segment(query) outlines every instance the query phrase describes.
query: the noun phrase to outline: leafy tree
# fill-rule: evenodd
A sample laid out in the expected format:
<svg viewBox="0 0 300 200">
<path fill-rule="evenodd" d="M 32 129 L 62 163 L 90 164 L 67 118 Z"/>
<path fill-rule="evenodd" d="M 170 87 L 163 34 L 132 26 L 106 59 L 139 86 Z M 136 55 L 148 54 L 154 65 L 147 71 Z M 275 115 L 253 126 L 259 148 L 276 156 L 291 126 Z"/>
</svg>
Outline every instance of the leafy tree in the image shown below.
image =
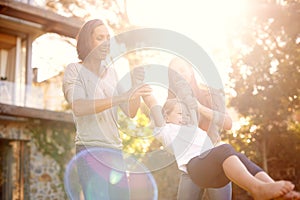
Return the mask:
<svg viewBox="0 0 300 200">
<path fill-rule="evenodd" d="M 242 117 L 248 118 L 248 124 L 244 126 L 236 133 L 226 136 L 233 141 L 233 144 L 244 150 L 252 158 L 260 164 L 275 178 L 285 178 L 296 181 L 300 174 L 296 167 L 300 164 L 300 152 L 299 121 L 295 121 L 295 113 L 299 113 L 300 107 L 300 43 L 300 0 L 283 1 L 261 0 L 255 0 L 249 4 L 250 11 L 244 16 L 240 18 L 240 22 L 231 36 L 230 42 L 232 51 L 231 54 L 232 70 L 230 74 L 231 86 L 237 94 L 230 101 L 230 106 L 234 107 Z"/>
<path fill-rule="evenodd" d="M 124 30 L 130 26 L 129 18 L 127 12 L 127 0 L 84 0 L 86 1 L 78 0 L 46 0 L 46 4 L 47 8 L 52 10 L 60 14 L 65 16 L 78 18 L 83 19 L 87 19 L 87 18 L 100 15 L 101 19 L 106 20 L 110 27 L 111 27 L 116 31 Z"/>
<path fill-rule="evenodd" d="M 123 112 L 118 112 L 119 114 L 119 122 L 118 120 L 121 135 L 124 147 L 124 151 L 130 153 L 130 154 L 134 154 L 138 157 L 139 157 L 151 150 L 151 144 L 155 139 L 153 136 L 153 131 L 149 126 L 150 121 L 149 120 L 148 116 L 139 110 L 137 116 L 133 119 L 128 118 Z"/>
</svg>

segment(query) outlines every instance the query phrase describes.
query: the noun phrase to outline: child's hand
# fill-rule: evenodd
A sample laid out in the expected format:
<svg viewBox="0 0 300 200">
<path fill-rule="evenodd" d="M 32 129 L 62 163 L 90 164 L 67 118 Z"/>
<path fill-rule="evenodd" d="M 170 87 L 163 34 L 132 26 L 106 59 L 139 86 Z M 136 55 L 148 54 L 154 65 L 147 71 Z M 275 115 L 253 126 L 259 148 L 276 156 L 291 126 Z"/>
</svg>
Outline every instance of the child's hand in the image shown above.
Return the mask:
<svg viewBox="0 0 300 200">
<path fill-rule="evenodd" d="M 133 86 L 135 86 L 142 83 L 144 81 L 145 75 L 145 71 L 143 67 L 135 67 L 131 72 Z"/>
<path fill-rule="evenodd" d="M 123 97 L 125 101 L 132 100 L 136 99 L 140 97 L 147 96 L 151 95 L 152 91 L 152 88 L 147 84 L 141 84 L 137 87 L 138 86 L 134 87 L 133 87 L 129 90 L 127 92 L 123 93 Z"/>
</svg>

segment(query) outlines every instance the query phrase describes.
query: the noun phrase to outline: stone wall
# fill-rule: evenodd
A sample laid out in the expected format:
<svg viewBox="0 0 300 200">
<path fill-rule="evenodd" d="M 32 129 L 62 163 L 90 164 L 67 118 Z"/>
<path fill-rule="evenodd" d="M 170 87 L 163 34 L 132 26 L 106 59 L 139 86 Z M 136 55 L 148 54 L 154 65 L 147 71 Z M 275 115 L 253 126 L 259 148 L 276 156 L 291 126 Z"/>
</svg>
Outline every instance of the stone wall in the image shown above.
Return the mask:
<svg viewBox="0 0 300 200">
<path fill-rule="evenodd" d="M 30 180 L 24 181 L 30 185 L 25 185 L 28 191 L 24 191 L 25 195 L 24 194 L 24 199 L 44 200 L 59 200 L 66 199 L 66 194 L 64 190 L 62 179 L 64 177 L 61 177 L 64 171 L 61 166 L 67 165 L 69 160 L 67 156 L 63 164 L 59 164 L 56 160 L 44 151 L 42 152 L 40 148 L 37 147 L 38 142 L 31 131 L 33 121 L 31 120 L 20 118 L 15 118 L 11 117 L 4 120 L 0 120 L 0 140 L 5 141 L 17 141 L 14 143 L 18 144 L 18 141 L 25 141 L 26 147 L 28 149 L 29 155 L 25 155 L 29 160 L 27 160 L 23 163 L 28 170 L 28 177 L 26 174 L 25 177 Z M 33 123 L 37 130 L 45 130 L 35 134 L 40 134 L 41 138 L 45 138 L 47 141 L 50 137 L 49 143 L 52 143 L 51 139 L 52 131 L 48 129 L 53 125 L 42 127 L 44 122 L 38 120 Z M 68 147 L 73 144 L 73 139 L 68 141 L 63 141 L 66 145 Z M 57 125 L 61 122 L 52 122 Z M 73 155 L 74 150 L 68 153 Z M 72 132 L 74 129 L 70 128 L 69 132 Z M 12 174 L 13 178 L 14 177 L 19 175 Z M 16 196 L 20 194 L 12 194 Z M 12 166 L 15 167 L 15 162 Z M 67 128 L 73 126 L 66 126 Z M 16 170 L 11 171 L 14 173 Z M 60 134 L 66 134 L 65 132 Z M 68 145 L 66 144 L 71 143 Z"/>
<path fill-rule="evenodd" d="M 30 162 L 31 160 L 30 169 L 30 199 L 41 200 L 60 200 L 65 199 L 65 194 L 63 186 L 61 181 L 59 177 L 59 171 L 61 170 L 59 166 L 54 159 L 49 156 L 42 155 L 38 150 L 34 143 L 31 143 L 31 151 Z"/>
</svg>

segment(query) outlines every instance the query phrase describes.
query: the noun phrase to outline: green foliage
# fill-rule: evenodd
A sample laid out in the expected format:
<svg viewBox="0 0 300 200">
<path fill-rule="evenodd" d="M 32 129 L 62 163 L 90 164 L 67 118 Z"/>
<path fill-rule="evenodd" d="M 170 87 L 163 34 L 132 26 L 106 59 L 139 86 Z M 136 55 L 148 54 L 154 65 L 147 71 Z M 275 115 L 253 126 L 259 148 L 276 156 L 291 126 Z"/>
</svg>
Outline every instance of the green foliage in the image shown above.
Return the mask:
<svg viewBox="0 0 300 200">
<path fill-rule="evenodd" d="M 128 118 L 123 112 L 118 112 L 119 118 L 118 122 L 119 126 L 120 133 L 123 143 L 124 147 L 124 151 L 137 156 L 138 157 L 142 156 L 150 150 L 152 142 L 156 140 L 153 136 L 153 131 L 149 124 L 150 123 L 149 119 L 144 113 L 139 110 L 135 118 L 133 119 Z"/>
<path fill-rule="evenodd" d="M 126 0 L 88 0 L 84 1 L 80 0 L 45 0 L 46 7 L 51 10 L 62 15 L 70 17 L 71 16 L 77 18 L 83 19 L 87 19 L 93 17 L 96 13 L 97 17 L 101 12 L 101 19 L 106 20 L 110 27 L 117 31 L 125 29 L 130 25 L 129 20 L 127 13 L 127 4 Z"/>
<path fill-rule="evenodd" d="M 256 126 L 253 125 L 252 126 L 250 122 L 249 124 L 242 125 L 240 129 L 238 131 L 232 130 L 234 131 L 229 131 L 222 135 L 224 141 L 227 141 L 232 144 L 236 151 L 246 154 L 249 159 L 258 163 L 261 163 L 261 155 L 259 149 L 260 143 L 256 138 L 259 133 Z"/>
<path fill-rule="evenodd" d="M 242 116 L 246 116 L 253 122 L 249 125 L 256 125 L 267 134 L 278 131 L 278 128 L 286 131 L 288 124 L 288 120 L 295 111 L 299 110 L 300 100 L 300 89 L 296 86 L 300 86 L 300 73 L 299 40 L 299 35 L 300 30 L 299 26 L 292 26 L 296 18 L 300 21 L 300 17 L 294 9 L 300 4 L 287 6 L 280 6 L 273 3 L 265 4 L 255 4 L 257 11 L 247 18 L 247 26 L 240 30 L 239 36 L 231 41 L 234 43 L 244 44 L 239 46 L 234 46 L 234 51 L 232 57 L 232 72 L 230 75 L 233 87 L 238 95 L 230 100 L 230 105 L 236 108 Z M 264 6 L 264 11 L 260 8 Z M 260 132 L 260 136 L 264 135 Z"/>
<path fill-rule="evenodd" d="M 300 151 L 299 122 L 293 119 L 294 114 L 299 112 L 300 108 L 300 45 L 299 47 L 300 39 L 299 35 L 300 31 L 300 17 L 299 13 L 300 1 L 285 1 L 284 4 L 277 4 L 278 1 L 252 1 L 252 10 L 243 17 L 241 17 L 241 22 L 237 30 L 232 34 L 231 41 L 233 51 L 231 52 L 232 70 L 230 74 L 231 84 L 237 95 L 230 100 L 230 106 L 234 107 L 242 117 L 248 118 L 248 123 L 239 130 L 226 136 L 238 149 L 243 149 L 248 156 L 267 169 L 274 178 L 287 178 L 293 181 L 299 177 L 299 172 L 296 170 L 300 164 L 299 157 Z M 296 171 L 289 174 L 288 169 L 293 169 Z"/>
</svg>

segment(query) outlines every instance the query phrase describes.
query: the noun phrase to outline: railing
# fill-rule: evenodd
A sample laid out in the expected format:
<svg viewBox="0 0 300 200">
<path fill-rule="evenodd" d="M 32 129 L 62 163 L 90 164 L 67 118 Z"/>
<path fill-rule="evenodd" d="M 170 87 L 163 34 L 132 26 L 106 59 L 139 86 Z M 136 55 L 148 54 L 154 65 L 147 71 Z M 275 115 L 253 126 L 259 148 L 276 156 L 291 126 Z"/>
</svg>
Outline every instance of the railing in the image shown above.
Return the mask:
<svg viewBox="0 0 300 200">
<path fill-rule="evenodd" d="M 0 81 L 0 103 L 18 106 L 25 107 L 41 109 L 45 110 L 58 111 L 64 111 L 63 104 L 65 103 L 60 84 L 51 84 L 53 85 L 40 84 L 39 86 L 31 85 L 33 86 L 23 85 L 19 85 L 15 83 L 6 81 Z"/>
</svg>

